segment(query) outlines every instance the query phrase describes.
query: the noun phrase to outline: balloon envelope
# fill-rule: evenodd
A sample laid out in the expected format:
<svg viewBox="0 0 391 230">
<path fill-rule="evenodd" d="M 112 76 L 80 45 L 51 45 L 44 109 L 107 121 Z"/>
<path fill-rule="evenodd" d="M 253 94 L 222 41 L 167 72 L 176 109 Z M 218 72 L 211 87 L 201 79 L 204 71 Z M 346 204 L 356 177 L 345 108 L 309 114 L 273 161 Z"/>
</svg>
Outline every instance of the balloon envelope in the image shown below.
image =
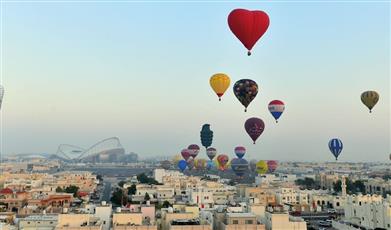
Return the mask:
<svg viewBox="0 0 391 230">
<path fill-rule="evenodd" d="M 254 117 L 253 118 L 249 118 L 245 123 L 245 129 L 248 134 L 253 141 L 254 145 L 258 137 L 263 133 L 265 126 L 265 125 L 262 119 Z"/>
<path fill-rule="evenodd" d="M 207 170 L 211 170 L 211 169 L 215 168 L 215 164 L 212 160 L 208 160 L 210 161 L 207 161 L 207 165 L 206 166 Z"/>
<path fill-rule="evenodd" d="M 256 171 L 259 175 L 264 174 L 268 171 L 268 167 L 266 161 L 261 160 L 257 162 L 256 167 Z"/>
<path fill-rule="evenodd" d="M 278 165 L 277 161 L 273 160 L 269 160 L 268 162 L 267 160 L 267 164 L 269 172 L 272 173 L 276 170 Z"/>
<path fill-rule="evenodd" d="M 275 119 L 277 123 L 278 121 L 278 120 L 284 111 L 285 110 L 285 106 L 283 102 L 279 100 L 274 100 L 269 103 L 268 108 L 269 111 Z"/>
<path fill-rule="evenodd" d="M 183 159 L 187 161 L 191 155 L 191 151 L 188 149 L 183 149 L 181 152 L 181 154 L 183 158 Z"/>
<path fill-rule="evenodd" d="M 250 79 L 241 79 L 234 84 L 233 89 L 234 93 L 236 97 L 245 108 L 245 111 L 247 111 L 247 108 L 256 96 L 258 92 L 258 86 L 255 81 L 254 81 Z"/>
<path fill-rule="evenodd" d="M 229 163 L 229 158 L 228 156 L 224 154 L 221 154 L 217 156 L 217 160 L 218 164 L 220 170 L 225 170 L 227 166 L 228 161 Z"/>
<path fill-rule="evenodd" d="M 373 108 L 377 103 L 379 100 L 379 94 L 375 91 L 366 91 L 361 94 L 361 100 L 364 105 L 368 107 L 369 111 L 371 112 Z"/>
<path fill-rule="evenodd" d="M 204 170 L 206 168 L 207 160 L 203 159 L 196 159 L 195 162 L 195 168 L 198 170 Z"/>
<path fill-rule="evenodd" d="M 230 29 L 233 33 L 241 42 L 248 50 L 248 55 L 251 55 L 251 50 L 256 43 L 263 35 L 267 30 L 269 26 L 269 17 L 265 12 L 257 10 L 258 11 L 251 11 L 244 9 L 235 9 L 229 14 L 228 19 L 228 24 Z"/>
<path fill-rule="evenodd" d="M 194 158 L 193 157 L 189 157 L 190 158 L 186 161 L 187 163 L 187 167 L 190 169 L 188 170 L 192 170 L 193 169 L 195 165 Z"/>
<path fill-rule="evenodd" d="M 213 160 L 217 153 L 217 150 L 215 148 L 211 147 L 209 147 L 206 152 L 209 159 L 212 160 Z"/>
<path fill-rule="evenodd" d="M 199 146 L 195 144 L 192 144 L 188 146 L 188 150 L 190 151 L 190 156 L 194 158 L 196 158 L 196 157 L 198 154 L 200 150 L 200 147 Z"/>
<path fill-rule="evenodd" d="M 212 145 L 213 137 L 213 132 L 210 128 L 210 125 L 208 124 L 204 124 L 200 132 L 200 136 L 202 145 L 206 148 L 207 148 Z"/>
<path fill-rule="evenodd" d="M 249 168 L 249 164 L 248 164 L 247 160 L 238 158 L 233 158 L 231 162 L 231 167 L 233 171 L 234 171 L 237 176 L 241 177 L 247 172 Z"/>
<path fill-rule="evenodd" d="M 338 157 L 342 151 L 343 147 L 343 144 L 341 140 L 337 138 L 334 138 L 330 140 L 328 144 L 329 148 L 331 152 L 334 156 L 337 161 Z"/>
<path fill-rule="evenodd" d="M 236 155 L 239 159 L 243 158 L 246 152 L 246 148 L 242 146 L 238 146 L 236 147 L 235 147 L 234 151 Z"/>
<path fill-rule="evenodd" d="M 249 168 L 252 172 L 256 172 L 256 165 L 257 161 L 255 160 L 250 160 L 249 164 Z"/>
<path fill-rule="evenodd" d="M 178 163 L 178 167 L 182 172 L 186 169 L 187 165 L 187 162 L 184 160 L 180 160 Z"/>
<path fill-rule="evenodd" d="M 216 73 L 218 74 L 214 74 L 210 79 L 210 85 L 214 91 L 217 95 L 220 101 L 223 95 L 228 88 L 230 84 L 230 79 L 228 75 L 221 73 Z"/>
</svg>

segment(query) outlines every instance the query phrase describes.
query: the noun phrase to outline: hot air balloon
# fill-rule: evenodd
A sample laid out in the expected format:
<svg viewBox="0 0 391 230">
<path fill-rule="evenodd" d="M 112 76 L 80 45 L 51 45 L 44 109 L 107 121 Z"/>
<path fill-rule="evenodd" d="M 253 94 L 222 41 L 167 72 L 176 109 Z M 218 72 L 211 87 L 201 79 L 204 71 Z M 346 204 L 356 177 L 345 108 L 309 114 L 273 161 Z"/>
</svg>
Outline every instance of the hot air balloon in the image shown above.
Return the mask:
<svg viewBox="0 0 391 230">
<path fill-rule="evenodd" d="M 331 139 L 328 144 L 329 148 L 331 152 L 334 156 L 337 161 L 338 159 L 338 157 L 342 151 L 343 147 L 343 144 L 341 140 L 337 138 L 333 138 L 335 139 Z"/>
<path fill-rule="evenodd" d="M 194 158 L 193 157 L 189 157 L 187 161 L 186 160 L 187 166 L 189 169 L 190 170 L 192 170 L 193 169 L 195 165 Z"/>
<path fill-rule="evenodd" d="M 207 148 L 212 145 L 213 137 L 213 132 L 214 131 L 210 130 L 210 126 L 209 124 L 205 124 L 202 126 L 202 130 L 200 132 L 200 136 L 202 145 L 206 148 Z"/>
<path fill-rule="evenodd" d="M 248 164 L 247 160 L 240 158 L 233 158 L 231 162 L 231 167 L 234 172 L 237 176 L 241 177 L 247 172 L 249 168 L 249 164 Z"/>
<path fill-rule="evenodd" d="M 162 168 L 167 170 L 170 169 L 171 165 L 171 162 L 167 160 L 163 160 L 165 161 L 161 161 L 160 164 Z"/>
<path fill-rule="evenodd" d="M 236 155 L 239 159 L 242 159 L 246 152 L 246 151 L 245 147 L 241 146 L 236 146 L 238 147 L 235 147 L 234 151 Z"/>
<path fill-rule="evenodd" d="M 207 160 L 203 159 L 196 159 L 195 162 L 195 168 L 198 170 L 204 170 L 206 168 Z"/>
<path fill-rule="evenodd" d="M 180 160 L 178 163 L 178 167 L 182 172 L 186 169 L 187 165 L 187 162 L 184 160 Z"/>
<path fill-rule="evenodd" d="M 251 11 L 244 9 L 235 9 L 229 14 L 228 19 L 228 24 L 230 29 L 233 33 L 241 42 L 248 50 L 248 56 L 252 55 L 251 54 L 251 50 L 256 43 L 263 35 L 267 30 L 269 26 L 269 17 L 265 12 L 257 10 L 255 11 Z"/>
<path fill-rule="evenodd" d="M 183 149 L 181 152 L 181 154 L 185 161 L 186 160 L 187 161 L 191 155 L 191 151 L 188 149 Z"/>
<path fill-rule="evenodd" d="M 228 88 L 230 84 L 230 79 L 228 75 L 221 73 L 216 73 L 218 74 L 214 74 L 210 79 L 210 85 L 214 91 L 217 95 L 219 99 L 220 102 L 221 100 L 221 98 L 225 92 Z"/>
<path fill-rule="evenodd" d="M 0 87 L 0 110 L 1 108 L 2 102 L 4 94 L 4 88 L 1 84 Z"/>
<path fill-rule="evenodd" d="M 245 113 L 247 110 L 247 108 L 256 96 L 258 92 L 258 86 L 256 82 L 250 79 L 241 79 L 234 84 L 233 89 L 235 95 L 240 102 L 245 108 Z"/>
<path fill-rule="evenodd" d="M 188 150 L 190 151 L 190 156 L 194 158 L 195 159 L 198 154 L 200 150 L 200 147 L 199 146 L 195 144 L 192 144 L 188 146 Z"/>
<path fill-rule="evenodd" d="M 265 126 L 264 122 L 260 118 L 252 117 L 254 118 L 250 118 L 245 122 L 245 126 L 244 126 L 246 131 L 253 141 L 254 145 L 258 137 L 263 133 Z"/>
<path fill-rule="evenodd" d="M 217 150 L 215 148 L 211 147 L 209 148 L 207 148 L 206 152 L 209 159 L 212 160 L 213 160 L 217 153 Z"/>
<path fill-rule="evenodd" d="M 207 161 L 206 169 L 209 170 L 213 169 L 215 166 L 215 162 L 214 164 L 213 160 L 208 160 L 210 161 Z"/>
<path fill-rule="evenodd" d="M 272 173 L 276 170 L 278 165 L 277 161 L 273 160 L 269 160 L 268 162 L 267 160 L 267 164 L 269 172 Z"/>
<path fill-rule="evenodd" d="M 391 161 L 391 155 L 390 153 L 389 158 Z"/>
<path fill-rule="evenodd" d="M 250 160 L 249 164 L 249 168 L 252 172 L 256 172 L 256 165 L 257 161 L 253 159 L 254 160 Z"/>
<path fill-rule="evenodd" d="M 265 174 L 268 170 L 268 166 L 266 162 L 262 160 L 261 160 L 257 162 L 256 167 L 256 172 L 260 175 Z"/>
<path fill-rule="evenodd" d="M 180 155 L 176 155 L 171 159 L 173 160 L 171 160 L 173 165 L 177 165 L 178 163 L 182 158 L 182 156 Z"/>
<path fill-rule="evenodd" d="M 224 171 L 226 168 L 229 161 L 229 157 L 228 156 L 224 154 L 221 154 L 217 156 L 217 160 L 218 164 L 220 170 Z"/>
<path fill-rule="evenodd" d="M 370 113 L 371 113 L 373 108 L 377 103 L 379 100 L 379 94 L 375 91 L 366 91 L 361 94 L 361 100 L 364 105 L 368 107 Z"/>
<path fill-rule="evenodd" d="M 270 102 L 268 106 L 269 111 L 275 119 L 276 121 L 277 124 L 279 118 L 282 114 L 285 108 L 285 106 L 283 102 L 279 100 L 274 100 Z"/>
</svg>

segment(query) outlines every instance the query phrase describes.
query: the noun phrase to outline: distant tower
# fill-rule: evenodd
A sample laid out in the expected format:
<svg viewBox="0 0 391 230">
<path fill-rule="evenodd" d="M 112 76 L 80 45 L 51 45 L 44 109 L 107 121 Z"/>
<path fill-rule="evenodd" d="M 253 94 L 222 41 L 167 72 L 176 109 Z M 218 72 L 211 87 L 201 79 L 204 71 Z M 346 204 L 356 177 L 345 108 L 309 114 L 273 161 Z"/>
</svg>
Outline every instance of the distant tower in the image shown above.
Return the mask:
<svg viewBox="0 0 391 230">
<path fill-rule="evenodd" d="M 342 176 L 341 184 L 341 188 L 342 196 L 346 196 L 346 177 L 344 176 Z"/>
</svg>

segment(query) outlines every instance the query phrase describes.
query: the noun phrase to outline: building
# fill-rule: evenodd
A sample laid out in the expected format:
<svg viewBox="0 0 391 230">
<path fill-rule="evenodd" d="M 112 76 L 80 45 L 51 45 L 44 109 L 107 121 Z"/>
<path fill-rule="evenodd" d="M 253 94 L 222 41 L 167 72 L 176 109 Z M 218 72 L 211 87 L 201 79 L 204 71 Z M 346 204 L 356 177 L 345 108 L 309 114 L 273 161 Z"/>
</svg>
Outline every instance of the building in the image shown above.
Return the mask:
<svg viewBox="0 0 391 230">
<path fill-rule="evenodd" d="M 367 229 L 391 229 L 391 197 L 389 196 L 385 199 L 378 195 L 353 195 L 347 197 L 347 201 L 345 207 L 345 218 L 343 221 L 344 225 L 364 228 Z M 340 226 L 343 223 L 339 223 Z M 337 229 L 343 229 L 342 227 Z"/>
<path fill-rule="evenodd" d="M 111 225 L 112 206 L 111 204 L 108 204 L 104 201 L 102 201 L 101 205 L 96 206 L 95 209 L 95 214 L 94 216 L 99 218 L 101 220 L 102 224 L 102 230 L 109 230 Z"/>
<path fill-rule="evenodd" d="M 368 194 L 376 194 L 380 195 L 391 194 L 391 181 L 389 180 L 387 181 L 381 178 L 371 178 L 364 182 L 365 188 L 365 192 Z"/>
<path fill-rule="evenodd" d="M 251 213 L 227 213 L 226 212 L 224 221 L 220 223 L 219 229 L 222 230 L 263 230 L 265 229 L 265 225 L 261 224 L 257 219 L 256 215 Z"/>
<path fill-rule="evenodd" d="M 56 227 L 55 226 L 55 230 L 102 230 L 103 225 L 99 218 L 96 217 L 92 214 L 59 214 L 58 217 L 58 223 Z"/>
<path fill-rule="evenodd" d="M 291 217 L 287 212 L 275 210 L 267 210 L 265 214 L 265 222 L 266 230 L 307 230 L 307 226 L 306 222 L 302 219 L 297 217 Z"/>
<path fill-rule="evenodd" d="M 58 222 L 58 218 L 57 215 L 33 215 L 23 218 L 22 217 L 19 221 L 18 228 L 21 230 L 54 230 Z"/>
</svg>

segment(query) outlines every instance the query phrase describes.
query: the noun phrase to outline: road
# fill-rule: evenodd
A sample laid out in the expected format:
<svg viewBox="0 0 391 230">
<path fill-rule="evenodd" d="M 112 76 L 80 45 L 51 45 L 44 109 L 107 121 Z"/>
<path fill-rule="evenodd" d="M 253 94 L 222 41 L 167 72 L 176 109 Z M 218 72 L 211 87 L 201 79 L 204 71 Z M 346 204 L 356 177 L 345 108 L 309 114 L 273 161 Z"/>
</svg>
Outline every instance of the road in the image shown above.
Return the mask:
<svg viewBox="0 0 391 230">
<path fill-rule="evenodd" d="M 104 184 L 104 188 L 103 193 L 101 200 L 102 201 L 110 202 L 108 201 L 110 201 L 111 191 L 111 182 L 107 182 L 107 180 Z"/>
</svg>

